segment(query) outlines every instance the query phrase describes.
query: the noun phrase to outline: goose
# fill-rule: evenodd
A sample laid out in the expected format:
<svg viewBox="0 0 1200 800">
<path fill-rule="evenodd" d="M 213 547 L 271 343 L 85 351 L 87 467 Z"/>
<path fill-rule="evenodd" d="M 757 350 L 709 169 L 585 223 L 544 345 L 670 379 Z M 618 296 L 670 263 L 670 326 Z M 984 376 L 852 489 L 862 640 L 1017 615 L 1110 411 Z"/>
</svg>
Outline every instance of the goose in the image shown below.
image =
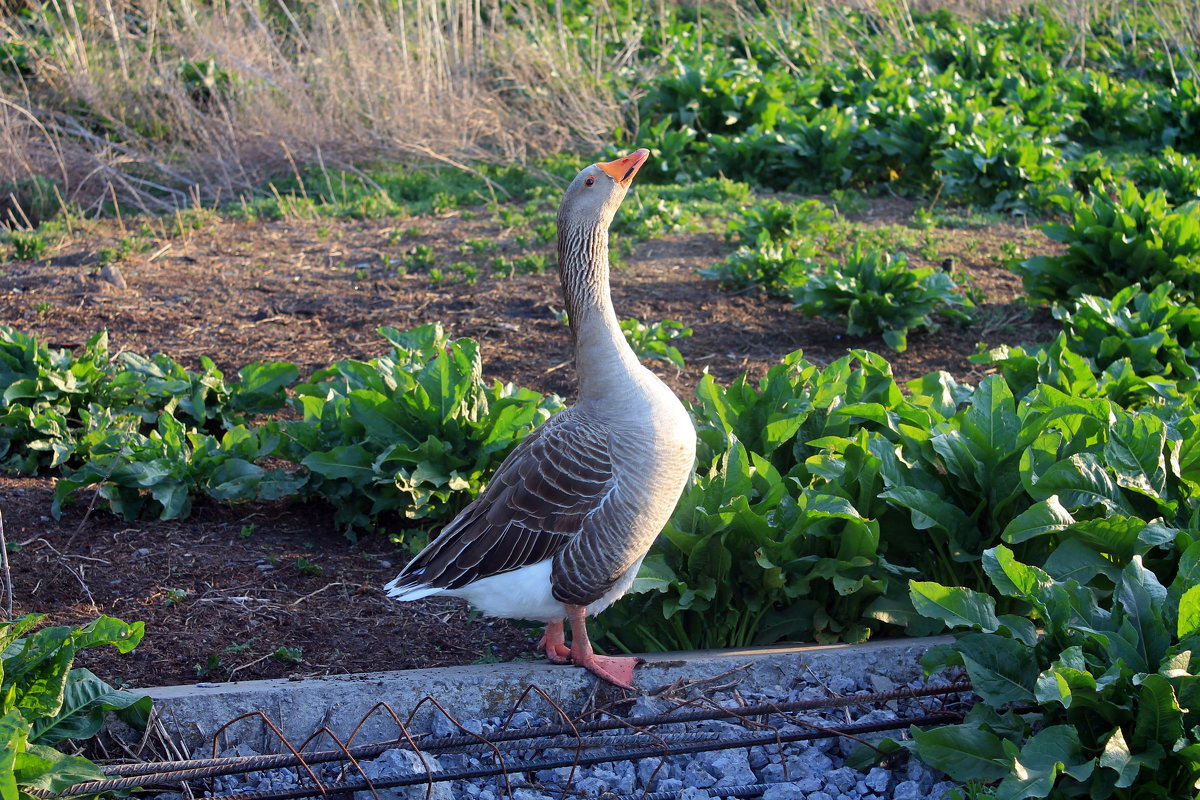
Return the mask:
<svg viewBox="0 0 1200 800">
<path fill-rule="evenodd" d="M 608 229 L 634 177 L 650 153 L 642 148 L 627 156 L 584 168 L 567 187 L 557 217 L 559 275 L 573 344 L 578 388 L 576 401 L 530 433 L 502 463 L 484 490 L 384 587 L 389 596 L 403 602 L 437 594 L 462 597 L 485 615 L 544 622 L 546 631 L 536 647 L 554 664 L 573 663 L 618 686 L 632 690 L 636 656 L 617 657 L 595 654 L 587 633 L 585 618 L 601 612 L 629 590 L 648 549 L 672 513 L 692 471 L 697 437 L 688 412 L 669 388 L 642 365 L 622 334 L 611 300 L 609 284 Z M 563 619 L 570 620 L 572 643 L 567 647 Z"/>
</svg>

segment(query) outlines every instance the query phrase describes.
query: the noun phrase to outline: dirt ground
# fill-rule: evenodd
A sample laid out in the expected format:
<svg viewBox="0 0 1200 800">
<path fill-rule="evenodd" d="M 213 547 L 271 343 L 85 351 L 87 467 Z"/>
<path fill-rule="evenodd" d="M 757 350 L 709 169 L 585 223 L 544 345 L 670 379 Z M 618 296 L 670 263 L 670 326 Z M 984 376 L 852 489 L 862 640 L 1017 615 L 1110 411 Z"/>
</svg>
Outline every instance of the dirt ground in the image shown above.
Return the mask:
<svg viewBox="0 0 1200 800">
<path fill-rule="evenodd" d="M 555 315 L 562 305 L 555 273 L 495 277 L 483 266 L 475 283 L 432 281 L 426 272 L 398 275 L 393 265 L 422 244 L 432 248 L 440 264 L 464 260 L 460 246 L 470 239 L 492 239 L 504 254 L 523 250 L 489 214 L 454 212 L 445 215 L 383 220 L 293 219 L 254 223 L 213 218 L 183 234 L 161 220 L 93 222 L 63 238 L 38 262 L 9 262 L 0 271 L 0 321 L 60 348 L 78 348 L 92 333 L 107 327 L 113 351 L 164 352 L 193 367 L 206 354 L 230 377 L 251 361 L 288 360 L 309 372 L 342 358 L 370 358 L 387 351 L 375 329 L 440 321 L 451 335 L 480 340 L 485 376 L 572 398 L 574 378 L 567 330 Z M 0 478 L 0 510 L 10 547 L 16 613 L 46 612 L 54 623 L 84 622 L 101 613 L 146 622 L 146 638 L 131 655 L 89 650 L 77 660 L 110 681 L 132 687 L 439 666 L 530 657 L 539 629 L 507 621 L 478 618 L 458 601 L 433 598 L 410 604 L 391 603 L 379 591 L 405 561 L 381 535 L 350 542 L 334 529 L 329 508 L 284 503 L 229 506 L 200 501 L 187 521 L 128 523 L 94 507 L 87 492 L 56 521 L 49 516 L 55 476 Z M 685 399 L 706 370 L 725 383 L 745 371 L 757 378 L 788 352 L 801 348 L 810 361 L 825 365 L 855 347 L 884 353 L 901 382 L 941 369 L 974 384 L 984 371 L 967 360 L 979 342 L 1018 344 L 1047 340 L 1055 328 L 1044 311 L 1030 312 L 1020 301 L 1020 281 L 1000 264 L 1016 245 L 1027 255 L 1054 251 L 1045 236 L 1014 223 L 938 231 L 937 252 L 908 253 L 915 265 L 953 260 L 955 272 L 986 298 L 973 325 L 944 324 L 937 333 L 910 332 L 908 352 L 892 354 L 878 337 L 848 337 L 841 322 L 808 318 L 761 294 L 729 294 L 695 272 L 722 259 L 729 249 L 719 234 L 675 234 L 638 244 L 613 275 L 613 297 L 619 318 L 683 321 L 695 334 L 676 343 L 688 366 L 682 371 L 660 361 L 650 365 Z M 915 205 L 889 198 L 871 203 L 854 219 L 867 226 L 907 222 Z M 141 225 L 139 246 L 116 261 L 121 279 L 101 277 L 100 260 Z"/>
</svg>

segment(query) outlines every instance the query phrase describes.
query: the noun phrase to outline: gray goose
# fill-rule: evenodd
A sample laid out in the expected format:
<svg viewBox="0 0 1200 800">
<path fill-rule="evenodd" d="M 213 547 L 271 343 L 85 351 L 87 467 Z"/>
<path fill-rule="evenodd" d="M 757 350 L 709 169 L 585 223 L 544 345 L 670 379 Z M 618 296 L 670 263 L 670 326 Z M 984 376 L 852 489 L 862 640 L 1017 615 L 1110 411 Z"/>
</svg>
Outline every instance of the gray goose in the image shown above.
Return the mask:
<svg viewBox="0 0 1200 800">
<path fill-rule="evenodd" d="M 618 686 L 632 688 L 636 658 L 595 655 L 586 631 L 586 617 L 601 612 L 628 590 L 648 549 L 672 513 L 692 469 L 697 438 L 688 413 L 670 389 L 641 364 L 621 333 L 609 291 L 608 228 L 634 177 L 650 153 L 641 148 L 628 156 L 584 168 L 567 188 L 557 217 L 559 274 L 573 341 L 578 383 L 577 403 L 551 417 L 518 445 L 499 468 L 485 490 L 453 520 L 385 588 L 389 595 L 404 602 L 435 594 L 463 597 L 486 615 L 544 621 L 547 629 L 538 646 L 552 663 L 573 663 Z M 571 620 L 572 644 L 568 648 L 564 636 L 564 618 Z"/>
</svg>

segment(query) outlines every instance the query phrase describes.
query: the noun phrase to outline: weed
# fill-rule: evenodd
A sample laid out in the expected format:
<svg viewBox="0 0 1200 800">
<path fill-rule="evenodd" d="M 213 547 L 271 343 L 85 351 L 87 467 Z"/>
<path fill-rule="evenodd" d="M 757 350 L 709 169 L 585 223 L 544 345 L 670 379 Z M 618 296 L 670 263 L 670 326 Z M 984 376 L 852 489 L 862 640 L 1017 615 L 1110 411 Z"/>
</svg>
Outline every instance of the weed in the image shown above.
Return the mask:
<svg viewBox="0 0 1200 800">
<path fill-rule="evenodd" d="M 167 607 L 181 603 L 187 598 L 190 593 L 188 590 L 180 588 L 172 588 L 167 590 L 162 604 Z"/>
<path fill-rule="evenodd" d="M 270 654 L 270 658 L 285 664 L 298 664 L 303 661 L 303 657 L 301 648 L 295 647 L 281 646 Z"/>
<path fill-rule="evenodd" d="M 44 235 L 36 231 L 14 231 L 6 235 L 13 249 L 13 258 L 17 260 L 34 261 L 41 259 L 51 245 Z"/>
<path fill-rule="evenodd" d="M 305 556 L 299 556 L 296 561 L 297 570 L 300 574 L 305 575 L 313 576 L 321 574 L 323 571 L 319 564 L 309 561 Z"/>
</svg>

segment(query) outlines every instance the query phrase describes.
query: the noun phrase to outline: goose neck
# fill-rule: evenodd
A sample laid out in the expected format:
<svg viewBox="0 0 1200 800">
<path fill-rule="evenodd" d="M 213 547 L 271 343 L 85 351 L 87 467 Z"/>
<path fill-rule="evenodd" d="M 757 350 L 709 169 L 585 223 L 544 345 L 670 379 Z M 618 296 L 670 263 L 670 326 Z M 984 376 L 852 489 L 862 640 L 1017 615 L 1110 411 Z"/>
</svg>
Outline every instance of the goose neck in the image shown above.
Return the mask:
<svg viewBox="0 0 1200 800">
<path fill-rule="evenodd" d="M 573 339 L 580 398 L 608 395 L 640 364 L 624 337 L 612 304 L 609 283 L 609 263 L 606 231 L 600 228 L 593 236 L 560 237 L 559 248 L 560 276 L 565 304 Z"/>
</svg>

